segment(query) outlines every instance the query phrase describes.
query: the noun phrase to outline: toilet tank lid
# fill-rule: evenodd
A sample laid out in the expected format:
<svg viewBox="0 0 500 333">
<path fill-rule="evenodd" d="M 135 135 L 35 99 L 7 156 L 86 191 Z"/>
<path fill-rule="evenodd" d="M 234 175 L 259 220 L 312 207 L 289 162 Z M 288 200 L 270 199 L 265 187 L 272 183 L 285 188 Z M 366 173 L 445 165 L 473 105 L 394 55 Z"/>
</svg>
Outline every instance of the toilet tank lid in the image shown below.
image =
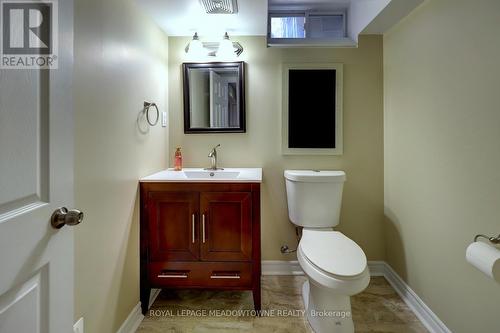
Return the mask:
<svg viewBox="0 0 500 333">
<path fill-rule="evenodd" d="M 293 181 L 302 182 L 328 182 L 332 183 L 339 182 L 344 182 L 346 179 L 346 175 L 344 171 L 339 171 L 317 170 L 284 170 L 284 177 L 289 180 Z"/>
</svg>

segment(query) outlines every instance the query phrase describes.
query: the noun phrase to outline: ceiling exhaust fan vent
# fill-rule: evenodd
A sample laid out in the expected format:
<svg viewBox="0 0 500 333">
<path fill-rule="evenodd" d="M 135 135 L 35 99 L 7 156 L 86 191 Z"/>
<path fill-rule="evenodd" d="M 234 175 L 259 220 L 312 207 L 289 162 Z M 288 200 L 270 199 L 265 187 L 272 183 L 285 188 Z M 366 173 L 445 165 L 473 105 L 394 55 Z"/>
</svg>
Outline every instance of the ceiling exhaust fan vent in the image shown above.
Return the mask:
<svg viewBox="0 0 500 333">
<path fill-rule="evenodd" d="M 237 1 L 238 0 L 200 0 L 201 3 L 205 9 L 208 14 L 234 14 L 238 12 Z"/>
</svg>

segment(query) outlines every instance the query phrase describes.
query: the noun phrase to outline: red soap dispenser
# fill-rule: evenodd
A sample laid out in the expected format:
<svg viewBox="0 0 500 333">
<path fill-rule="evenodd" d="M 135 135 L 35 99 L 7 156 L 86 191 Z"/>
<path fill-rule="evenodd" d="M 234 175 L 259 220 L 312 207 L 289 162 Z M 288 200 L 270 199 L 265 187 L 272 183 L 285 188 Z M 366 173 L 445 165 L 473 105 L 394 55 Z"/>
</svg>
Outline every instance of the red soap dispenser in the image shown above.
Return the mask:
<svg viewBox="0 0 500 333">
<path fill-rule="evenodd" d="M 182 169 L 182 156 L 181 149 L 179 146 L 176 150 L 174 160 L 174 171 L 181 171 Z"/>
</svg>

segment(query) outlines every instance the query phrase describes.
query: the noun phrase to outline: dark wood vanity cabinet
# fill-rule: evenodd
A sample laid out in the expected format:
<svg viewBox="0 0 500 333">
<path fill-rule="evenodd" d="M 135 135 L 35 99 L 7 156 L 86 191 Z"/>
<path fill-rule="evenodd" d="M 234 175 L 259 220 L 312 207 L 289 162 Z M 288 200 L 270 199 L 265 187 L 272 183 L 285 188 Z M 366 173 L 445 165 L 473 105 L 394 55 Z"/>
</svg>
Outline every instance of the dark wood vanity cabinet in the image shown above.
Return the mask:
<svg viewBox="0 0 500 333">
<path fill-rule="evenodd" d="M 241 290 L 252 290 L 255 309 L 259 310 L 261 306 L 260 295 L 260 183 L 156 183 L 144 182 L 140 184 L 141 196 L 140 248 L 141 252 L 141 296 L 142 310 L 145 315 L 148 308 L 151 288 L 197 288 Z"/>
</svg>

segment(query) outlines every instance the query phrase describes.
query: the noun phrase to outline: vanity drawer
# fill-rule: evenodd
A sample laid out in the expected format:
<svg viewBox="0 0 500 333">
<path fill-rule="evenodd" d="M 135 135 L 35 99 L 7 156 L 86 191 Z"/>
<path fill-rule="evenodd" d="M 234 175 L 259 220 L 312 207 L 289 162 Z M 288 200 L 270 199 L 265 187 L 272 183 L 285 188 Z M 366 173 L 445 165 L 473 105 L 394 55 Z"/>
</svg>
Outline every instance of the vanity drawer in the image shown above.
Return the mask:
<svg viewBox="0 0 500 333">
<path fill-rule="evenodd" d="M 149 279 L 152 287 L 178 287 L 195 288 L 200 287 L 219 288 L 223 289 L 231 287 L 251 288 L 252 284 L 252 263 L 206 262 L 152 262 L 148 265 Z"/>
</svg>

